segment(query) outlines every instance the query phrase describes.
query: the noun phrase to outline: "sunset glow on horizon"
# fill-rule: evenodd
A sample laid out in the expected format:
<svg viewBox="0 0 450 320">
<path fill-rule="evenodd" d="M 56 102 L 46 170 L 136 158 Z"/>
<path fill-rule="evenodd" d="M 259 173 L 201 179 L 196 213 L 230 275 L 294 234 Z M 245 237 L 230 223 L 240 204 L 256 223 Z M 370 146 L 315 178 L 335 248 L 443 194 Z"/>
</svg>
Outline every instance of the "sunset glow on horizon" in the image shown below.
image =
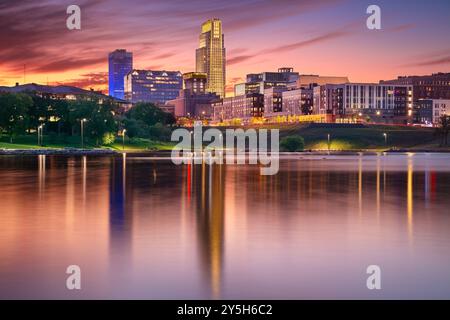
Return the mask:
<svg viewBox="0 0 450 320">
<path fill-rule="evenodd" d="M 368 30 L 366 25 L 368 1 L 343 0 L 293 1 L 252 0 L 248 1 L 189 1 L 133 0 L 125 2 L 117 0 L 78 0 L 81 11 L 81 30 L 67 30 L 66 25 L 66 9 L 73 1 L 44 0 L 40 1 L 23 0 L 15 1 L 8 0 L 0 2 L 0 55 L 0 86 L 12 86 L 16 83 L 64 84 L 107 91 L 108 53 L 119 48 L 133 52 L 133 67 L 137 69 L 176 70 L 183 72 L 195 71 L 195 51 L 202 22 L 215 16 L 223 21 L 227 62 L 227 93 L 232 92 L 234 84 L 243 82 L 246 74 L 267 71 L 275 71 L 280 67 L 292 67 L 301 74 L 348 76 L 353 82 L 377 82 L 383 79 L 393 79 L 400 75 L 417 75 L 450 71 L 449 22 L 450 2 L 442 0 L 429 3 L 413 0 L 406 4 L 402 1 L 376 1 L 382 10 L 382 30 Z"/>
</svg>

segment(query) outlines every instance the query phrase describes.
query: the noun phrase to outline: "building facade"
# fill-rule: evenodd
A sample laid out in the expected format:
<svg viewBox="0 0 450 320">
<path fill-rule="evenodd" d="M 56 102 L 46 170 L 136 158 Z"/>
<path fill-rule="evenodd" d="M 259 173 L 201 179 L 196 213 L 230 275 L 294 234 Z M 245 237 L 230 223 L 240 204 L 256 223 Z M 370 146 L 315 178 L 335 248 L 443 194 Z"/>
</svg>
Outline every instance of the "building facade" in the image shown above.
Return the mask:
<svg viewBox="0 0 450 320">
<path fill-rule="evenodd" d="M 282 98 L 283 92 L 287 90 L 286 86 L 274 86 L 276 87 L 271 87 L 264 90 L 264 117 L 269 118 L 280 114 L 283 110 L 283 102 Z"/>
<path fill-rule="evenodd" d="M 119 99 L 124 99 L 124 78 L 133 68 L 133 58 L 132 53 L 127 51 L 123 49 L 118 49 L 108 54 L 109 55 L 108 59 L 109 63 L 108 71 L 109 83 L 108 81 L 109 95 Z"/>
<path fill-rule="evenodd" d="M 313 114 L 313 88 L 311 87 L 309 88 L 301 88 L 297 89 L 289 90 L 282 92 L 282 110 L 284 114 L 291 115 L 309 115 Z"/>
<path fill-rule="evenodd" d="M 251 93 L 249 94 L 233 97 L 224 98 L 222 102 L 214 104 L 213 109 L 213 120 L 216 122 L 230 121 L 228 120 L 238 119 L 244 122 L 249 122 L 253 118 L 259 118 L 263 116 L 264 110 L 264 95 L 257 93 Z"/>
<path fill-rule="evenodd" d="M 330 114 L 342 120 L 351 118 L 363 121 L 368 121 L 378 123 L 388 123 L 407 124 L 413 122 L 413 87 L 406 85 L 390 85 L 359 83 L 349 83 L 334 85 L 330 84 L 314 87 L 314 112 L 317 114 Z"/>
<path fill-rule="evenodd" d="M 237 96 L 252 93 L 257 93 L 264 94 L 265 90 L 274 87 L 279 87 L 286 88 L 287 84 L 294 83 L 298 80 L 299 74 L 289 67 L 278 68 L 278 72 L 265 72 L 253 74 L 247 74 L 245 83 L 236 84 L 234 89 L 235 96 Z"/>
<path fill-rule="evenodd" d="M 191 91 L 186 89 L 180 91 L 179 96 L 175 99 L 166 102 L 167 106 L 174 106 L 174 113 L 176 117 L 185 117 L 193 119 L 211 119 L 213 116 L 213 104 L 219 101 L 220 97 L 214 93 L 210 93 L 196 94 Z"/>
<path fill-rule="evenodd" d="M 176 98 L 182 88 L 182 74 L 178 71 L 164 71 L 142 70 L 136 70 L 136 69 L 129 72 L 125 77 L 125 99 L 131 103 L 144 102 L 149 102 L 157 104 L 164 104 L 168 101 Z"/>
<path fill-rule="evenodd" d="M 414 76 L 398 77 L 396 80 L 380 81 L 381 84 L 406 85 L 413 87 L 414 94 L 413 99 L 416 103 L 420 99 L 450 99 L 450 73 L 437 73 L 432 75 L 420 76 Z"/>
<path fill-rule="evenodd" d="M 207 76 L 206 92 L 217 93 L 221 98 L 225 97 L 226 67 L 226 53 L 224 45 L 224 36 L 222 30 L 222 22 L 218 19 L 210 19 L 202 24 L 202 29 L 199 38 L 199 47 L 196 51 L 196 72 L 205 73 Z"/>
<path fill-rule="evenodd" d="M 335 116 L 345 116 L 344 103 L 344 93 L 345 85 L 339 85 L 327 84 L 314 87 L 313 92 L 314 107 L 313 108 L 315 114 L 329 114 Z"/>
<path fill-rule="evenodd" d="M 445 116 L 450 116 L 450 99 L 434 99 L 432 100 L 433 110 L 433 115 L 432 120 L 434 125 L 438 125 L 442 116 L 447 115 Z"/>
<path fill-rule="evenodd" d="M 193 94 L 204 94 L 206 93 L 207 81 L 207 74 L 205 73 L 194 72 L 191 72 L 183 74 L 184 89 L 188 90 Z"/>
</svg>

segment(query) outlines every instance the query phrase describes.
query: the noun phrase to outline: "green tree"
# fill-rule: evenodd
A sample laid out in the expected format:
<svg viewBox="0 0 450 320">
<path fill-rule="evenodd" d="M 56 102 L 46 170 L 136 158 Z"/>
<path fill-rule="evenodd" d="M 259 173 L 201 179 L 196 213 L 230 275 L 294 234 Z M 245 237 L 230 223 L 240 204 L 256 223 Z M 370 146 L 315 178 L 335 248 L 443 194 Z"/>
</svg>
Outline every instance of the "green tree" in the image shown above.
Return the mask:
<svg viewBox="0 0 450 320">
<path fill-rule="evenodd" d="M 72 133 L 81 130 L 81 121 L 85 118 L 84 127 L 84 131 L 85 137 L 93 140 L 97 146 L 103 141 L 105 134 L 110 133 L 115 133 L 117 130 L 117 125 L 114 116 L 117 106 L 112 101 L 108 100 L 100 101 L 89 97 L 85 97 L 69 102 L 68 109 L 64 117 L 71 127 Z"/>
<path fill-rule="evenodd" d="M 33 93 L 31 96 L 33 103 L 30 107 L 28 111 L 28 129 L 34 128 L 35 130 L 41 124 L 47 122 L 51 115 L 52 109 L 52 105 L 54 102 L 50 99 L 46 97 L 42 97 L 37 95 Z"/>
<path fill-rule="evenodd" d="M 151 103 L 137 103 L 127 112 L 126 116 L 130 119 L 134 119 L 143 123 L 149 126 L 152 126 L 158 123 L 165 125 L 170 125 L 175 123 L 175 119 L 173 115 L 169 113 L 165 112 Z"/>
<path fill-rule="evenodd" d="M 304 139 L 300 136 L 288 136 L 281 139 L 280 146 L 283 151 L 295 152 L 296 151 L 303 151 L 304 147 Z"/>
<path fill-rule="evenodd" d="M 154 125 L 149 127 L 149 137 L 154 140 L 165 141 L 170 141 L 171 133 L 172 133 L 171 129 L 164 125 L 160 123 L 158 123 Z"/>
<path fill-rule="evenodd" d="M 142 121 L 131 118 L 132 119 L 126 118 L 124 119 L 123 120 L 123 126 L 126 130 L 126 134 L 129 138 L 142 137 L 148 137 L 149 127 L 149 126 L 142 122 Z"/>
<path fill-rule="evenodd" d="M 0 95 L 0 131 L 6 131 L 10 138 L 10 142 L 13 143 L 13 138 L 17 135 L 25 132 L 27 126 L 28 120 L 28 111 L 33 106 L 33 102 L 30 96 L 25 94 L 19 93 L 6 93 Z"/>
</svg>

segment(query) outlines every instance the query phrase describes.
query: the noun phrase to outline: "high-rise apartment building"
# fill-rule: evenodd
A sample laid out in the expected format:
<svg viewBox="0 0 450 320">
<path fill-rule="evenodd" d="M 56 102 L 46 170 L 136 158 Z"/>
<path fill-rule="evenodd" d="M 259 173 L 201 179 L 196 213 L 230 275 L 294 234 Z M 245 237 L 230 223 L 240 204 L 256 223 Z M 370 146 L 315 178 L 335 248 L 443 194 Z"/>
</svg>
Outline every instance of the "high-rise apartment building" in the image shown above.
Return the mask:
<svg viewBox="0 0 450 320">
<path fill-rule="evenodd" d="M 109 54 L 109 95 L 116 98 L 124 99 L 124 78 L 133 68 L 133 60 L 132 53 L 127 51 L 123 49 L 117 49 Z"/>
<path fill-rule="evenodd" d="M 225 73 L 226 63 L 224 41 L 224 36 L 222 30 L 222 24 L 221 20 L 213 18 L 203 23 L 201 33 L 199 39 L 199 47 L 196 51 L 196 72 L 205 73 L 207 74 L 207 87 L 205 91 L 218 94 L 221 98 L 225 97 L 225 91 L 226 71 Z"/>
</svg>

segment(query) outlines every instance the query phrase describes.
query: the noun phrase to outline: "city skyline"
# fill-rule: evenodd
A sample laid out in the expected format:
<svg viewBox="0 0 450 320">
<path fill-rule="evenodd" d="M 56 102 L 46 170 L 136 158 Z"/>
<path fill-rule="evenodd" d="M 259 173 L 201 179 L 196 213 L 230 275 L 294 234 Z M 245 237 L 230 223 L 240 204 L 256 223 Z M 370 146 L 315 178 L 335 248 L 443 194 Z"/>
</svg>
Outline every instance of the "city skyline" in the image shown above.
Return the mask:
<svg viewBox="0 0 450 320">
<path fill-rule="evenodd" d="M 183 72 L 195 71 L 195 50 L 198 44 L 198 25 L 214 16 L 222 20 L 224 32 L 227 36 L 227 93 L 232 92 L 234 84 L 242 82 L 246 74 L 276 69 L 287 64 L 302 74 L 346 75 L 354 82 L 373 82 L 395 78 L 399 75 L 428 74 L 447 70 L 450 63 L 447 44 L 443 40 L 450 30 L 450 26 L 444 18 L 450 6 L 447 1 L 436 1 L 432 7 L 422 2 L 410 1 L 407 6 L 401 1 L 378 1 L 382 11 L 382 31 L 369 31 L 365 25 L 367 3 L 345 0 L 302 1 L 292 2 L 249 1 L 245 3 L 212 1 L 195 1 L 184 7 L 179 1 L 162 2 L 156 1 L 150 7 L 136 0 L 126 15 L 118 1 L 83 1 L 79 2 L 82 12 L 82 30 L 69 31 L 65 26 L 65 9 L 70 2 L 49 0 L 39 4 L 31 1 L 6 1 L 0 4 L 1 27 L 4 31 L 1 41 L 11 45 L 0 48 L 1 56 L 6 57 L 0 64 L 0 86 L 26 82 L 75 85 L 85 88 L 91 87 L 106 91 L 108 79 L 106 54 L 118 48 L 123 48 L 134 53 L 136 69 L 155 69 L 178 70 Z M 243 10 L 242 6 L 249 7 L 253 10 Z M 171 23 L 160 24 L 163 19 Z M 360 46 L 355 49 L 355 42 Z M 116 13 L 109 14 L 110 9 Z"/>
</svg>

